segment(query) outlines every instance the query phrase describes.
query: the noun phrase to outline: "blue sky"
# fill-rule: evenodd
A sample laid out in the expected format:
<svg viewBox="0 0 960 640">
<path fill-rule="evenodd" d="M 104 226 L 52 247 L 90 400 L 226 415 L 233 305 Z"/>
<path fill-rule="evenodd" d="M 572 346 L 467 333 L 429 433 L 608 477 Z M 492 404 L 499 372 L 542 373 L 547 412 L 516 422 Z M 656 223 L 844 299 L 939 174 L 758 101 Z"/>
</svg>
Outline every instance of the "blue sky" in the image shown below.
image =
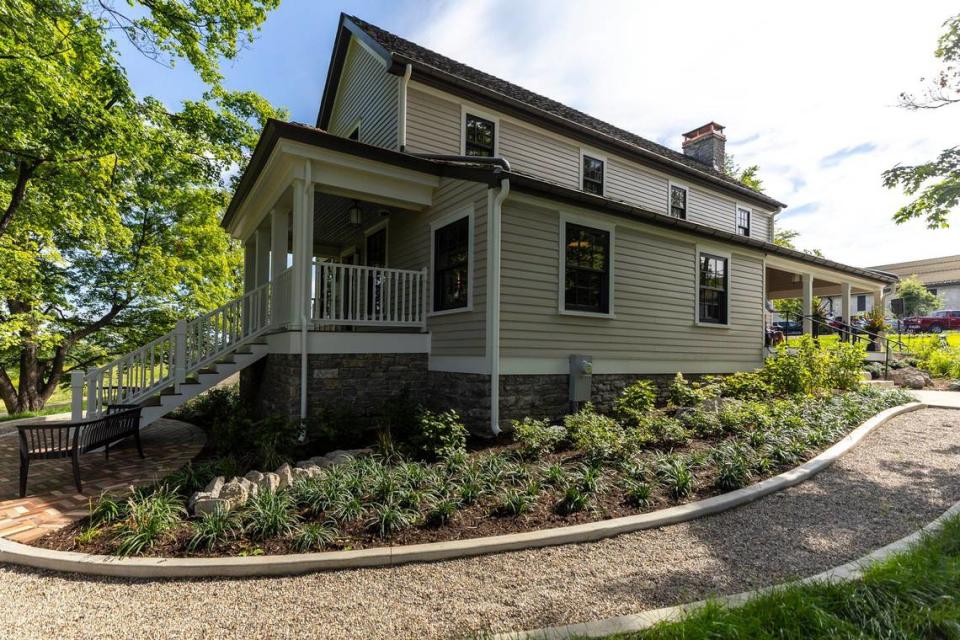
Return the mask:
<svg viewBox="0 0 960 640">
<path fill-rule="evenodd" d="M 943 22 L 956 8 L 943 3 L 872 2 L 866 12 L 863 4 L 816 0 L 793 6 L 759 0 L 724 3 L 696 0 L 661 3 L 609 0 L 586 3 L 570 0 L 368 1 L 287 0 L 268 19 L 252 45 L 223 67 L 228 87 L 258 91 L 276 105 L 287 107 L 293 120 L 314 124 L 340 11 L 355 14 L 414 41 L 669 146 L 679 148 L 681 133 L 713 119 L 727 126 L 728 148 L 740 165 L 758 164 L 768 194 L 791 205 L 778 219 L 778 225 L 799 230 L 801 248 L 816 248 L 839 261 L 866 266 L 894 261 L 960 253 L 960 212 L 951 230 L 930 231 L 920 222 L 896 226 L 890 216 L 907 200 L 900 192 L 883 189 L 879 173 L 899 162 L 919 163 L 960 142 L 960 107 L 916 114 L 896 107 L 900 91 L 917 91 L 936 68 L 932 53 Z M 123 49 L 128 70 L 136 90 L 173 104 L 185 97 L 196 97 L 204 89 L 186 63 L 171 70 Z"/>
</svg>

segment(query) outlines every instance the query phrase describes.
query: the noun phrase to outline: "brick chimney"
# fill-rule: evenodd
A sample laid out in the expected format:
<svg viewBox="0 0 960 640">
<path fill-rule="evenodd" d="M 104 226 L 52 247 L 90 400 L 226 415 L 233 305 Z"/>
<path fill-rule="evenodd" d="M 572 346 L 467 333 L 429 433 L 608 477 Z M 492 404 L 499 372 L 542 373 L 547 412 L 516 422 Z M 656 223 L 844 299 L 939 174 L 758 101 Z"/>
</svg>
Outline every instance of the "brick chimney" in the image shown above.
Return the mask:
<svg viewBox="0 0 960 640">
<path fill-rule="evenodd" d="M 683 134 L 683 140 L 682 147 L 684 154 L 712 167 L 718 170 L 722 170 L 725 157 L 725 143 L 726 139 L 723 131 L 725 127 L 712 121 L 702 126 Z"/>
</svg>

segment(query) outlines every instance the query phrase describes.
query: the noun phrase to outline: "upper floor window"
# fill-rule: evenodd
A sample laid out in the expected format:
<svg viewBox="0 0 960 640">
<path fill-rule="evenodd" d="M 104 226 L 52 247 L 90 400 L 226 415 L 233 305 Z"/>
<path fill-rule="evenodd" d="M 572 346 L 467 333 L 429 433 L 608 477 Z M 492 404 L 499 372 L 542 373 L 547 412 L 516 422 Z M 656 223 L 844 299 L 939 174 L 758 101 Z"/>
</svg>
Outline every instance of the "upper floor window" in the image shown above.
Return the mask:
<svg viewBox="0 0 960 640">
<path fill-rule="evenodd" d="M 466 216 L 434 230 L 433 245 L 434 278 L 433 285 L 433 308 L 434 312 L 465 308 L 469 307 L 470 216 Z"/>
<path fill-rule="evenodd" d="M 726 325 L 728 320 L 728 272 L 729 258 L 705 253 L 699 253 L 698 295 L 698 321 L 701 323 Z"/>
<path fill-rule="evenodd" d="M 494 157 L 495 153 L 495 122 L 467 113 L 465 119 L 464 154 L 470 156 Z"/>
<path fill-rule="evenodd" d="M 685 220 L 687 217 L 687 206 L 688 192 L 686 188 L 678 185 L 670 185 L 670 216 Z"/>
<path fill-rule="evenodd" d="M 736 234 L 749 237 L 751 234 L 751 210 L 738 206 L 736 216 Z"/>
<path fill-rule="evenodd" d="M 610 310 L 610 231 L 567 222 L 564 227 L 564 310 L 607 314 Z"/>
<path fill-rule="evenodd" d="M 582 187 L 585 192 L 603 196 L 604 191 L 604 161 L 587 155 L 583 155 L 582 160 Z"/>
</svg>

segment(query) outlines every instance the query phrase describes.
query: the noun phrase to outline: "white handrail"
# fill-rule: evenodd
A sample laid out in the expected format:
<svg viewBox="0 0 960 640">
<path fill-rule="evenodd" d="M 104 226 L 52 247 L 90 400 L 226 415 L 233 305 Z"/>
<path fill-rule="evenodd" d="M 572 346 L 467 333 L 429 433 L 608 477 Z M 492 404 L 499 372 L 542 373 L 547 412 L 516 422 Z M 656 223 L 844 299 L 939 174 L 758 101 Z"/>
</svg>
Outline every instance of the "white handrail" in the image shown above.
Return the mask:
<svg viewBox="0 0 960 640">
<path fill-rule="evenodd" d="M 398 326 L 425 327 L 426 270 L 421 271 L 330 263 L 319 263 L 315 266 L 313 284 L 312 319 L 321 325 Z"/>
<path fill-rule="evenodd" d="M 84 381 L 87 387 L 86 418 L 102 415 L 110 404 L 136 404 L 165 387 L 184 381 L 177 377 L 191 375 L 214 362 L 245 342 L 286 321 L 291 293 L 290 268 L 278 274 L 274 281 L 256 288 L 216 309 L 203 314 L 139 348 L 103 366 L 88 371 Z M 179 354 L 178 344 L 182 345 L 183 355 Z"/>
</svg>

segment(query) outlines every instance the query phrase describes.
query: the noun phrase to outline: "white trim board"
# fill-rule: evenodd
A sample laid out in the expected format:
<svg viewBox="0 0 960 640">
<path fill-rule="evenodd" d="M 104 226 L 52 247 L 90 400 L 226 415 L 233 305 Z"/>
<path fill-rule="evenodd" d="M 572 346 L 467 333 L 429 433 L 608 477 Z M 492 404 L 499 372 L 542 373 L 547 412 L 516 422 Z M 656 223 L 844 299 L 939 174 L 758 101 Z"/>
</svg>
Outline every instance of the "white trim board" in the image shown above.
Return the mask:
<svg viewBox="0 0 960 640">
<path fill-rule="evenodd" d="M 738 362 L 734 361 L 684 360 L 615 359 L 593 357 L 593 371 L 594 375 L 609 374 L 660 374 L 673 375 L 679 371 L 692 374 L 717 374 L 753 370 L 763 365 L 763 356 L 762 347 L 758 345 L 755 360 Z M 501 375 L 538 375 L 561 374 L 565 375 L 569 373 L 569 360 L 565 358 L 544 358 L 502 357 L 501 362 Z M 578 352 L 575 346 L 571 345 L 570 353 Z M 586 351 L 589 356 L 589 350 L 580 350 L 580 353 Z"/>
<path fill-rule="evenodd" d="M 393 333 L 362 331 L 346 332 L 310 331 L 307 337 L 307 350 L 309 354 L 359 354 L 382 353 L 429 353 L 431 346 L 431 335 L 412 328 L 410 333 Z M 300 331 L 286 331 L 268 335 L 266 339 L 270 354 L 300 354 L 301 339 Z"/>
<path fill-rule="evenodd" d="M 490 375 L 490 364 L 485 356 L 435 356 L 431 354 L 429 360 L 428 369 L 433 371 Z"/>
</svg>

